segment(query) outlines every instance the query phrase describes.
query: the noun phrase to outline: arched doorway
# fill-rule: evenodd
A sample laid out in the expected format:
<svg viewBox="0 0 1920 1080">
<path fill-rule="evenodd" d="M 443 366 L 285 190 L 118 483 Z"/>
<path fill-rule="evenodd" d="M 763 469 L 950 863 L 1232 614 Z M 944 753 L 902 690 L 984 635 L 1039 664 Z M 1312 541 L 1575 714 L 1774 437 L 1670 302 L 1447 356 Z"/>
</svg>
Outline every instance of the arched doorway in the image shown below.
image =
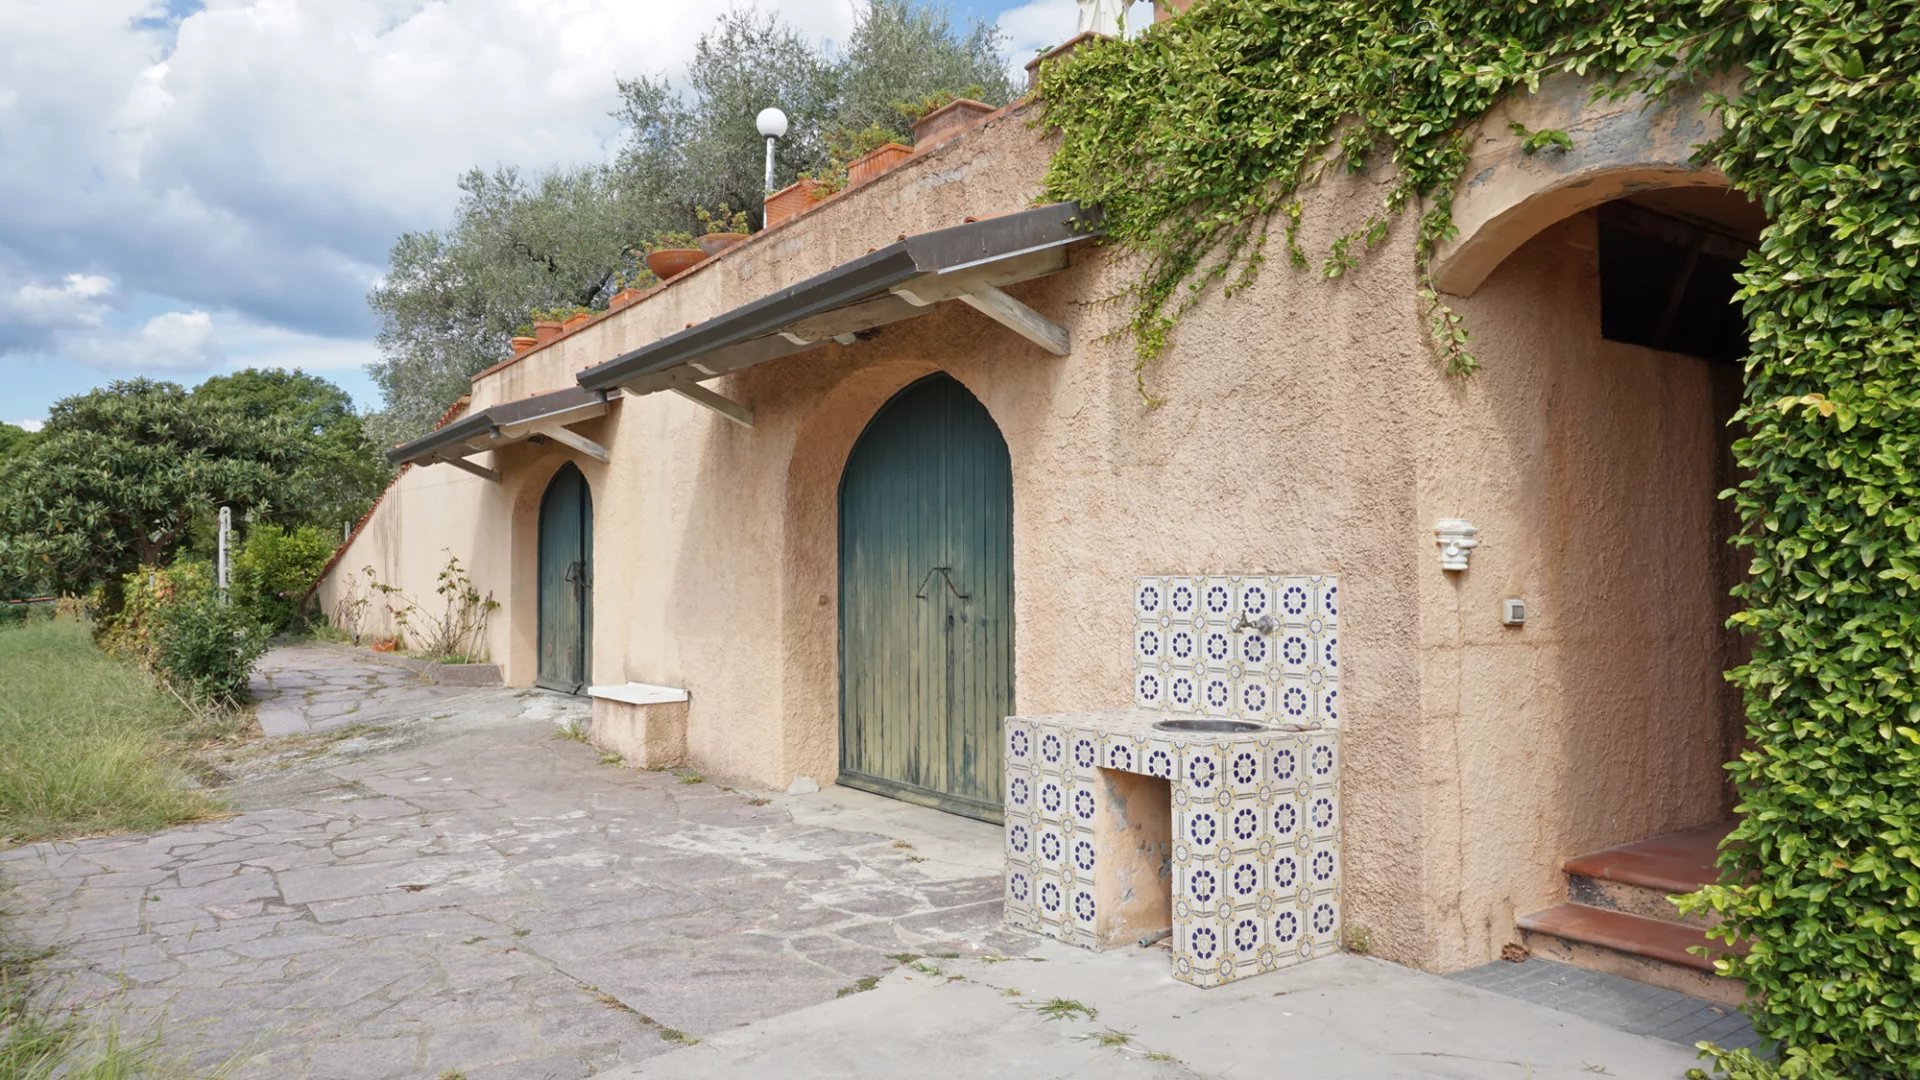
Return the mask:
<svg viewBox="0 0 1920 1080">
<path fill-rule="evenodd" d="M 568 693 L 580 693 L 591 673 L 593 512 L 590 491 L 580 471 L 569 462 L 554 475 L 542 497 L 538 519 L 537 685 Z"/>
<path fill-rule="evenodd" d="M 840 637 L 841 671 L 840 778 L 843 784 L 995 821 L 1000 815 L 1001 723 L 1013 708 L 1012 478 L 1008 447 L 987 410 L 958 381 L 937 374 L 905 388 L 876 414 L 850 453 L 840 486 Z"/>
</svg>

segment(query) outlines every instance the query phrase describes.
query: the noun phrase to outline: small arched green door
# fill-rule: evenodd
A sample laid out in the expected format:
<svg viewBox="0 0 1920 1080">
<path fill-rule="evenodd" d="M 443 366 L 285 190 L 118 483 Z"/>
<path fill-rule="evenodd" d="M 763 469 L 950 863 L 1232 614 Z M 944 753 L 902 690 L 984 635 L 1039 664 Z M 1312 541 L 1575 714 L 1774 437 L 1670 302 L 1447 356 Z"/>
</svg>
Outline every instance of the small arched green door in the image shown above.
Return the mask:
<svg viewBox="0 0 1920 1080">
<path fill-rule="evenodd" d="M 1002 723 L 1013 707 L 1012 481 L 1008 447 L 986 409 L 959 383 L 943 374 L 920 381 L 893 398 L 872 420 L 849 457 L 840 490 L 841 783 L 990 820 L 1001 813 Z"/>
<path fill-rule="evenodd" d="M 558 471 L 544 492 L 539 512 L 538 539 L 538 647 L 537 684 L 567 693 L 581 693 L 590 675 L 592 616 L 592 508 L 590 491 L 579 470 L 569 462 Z"/>
</svg>

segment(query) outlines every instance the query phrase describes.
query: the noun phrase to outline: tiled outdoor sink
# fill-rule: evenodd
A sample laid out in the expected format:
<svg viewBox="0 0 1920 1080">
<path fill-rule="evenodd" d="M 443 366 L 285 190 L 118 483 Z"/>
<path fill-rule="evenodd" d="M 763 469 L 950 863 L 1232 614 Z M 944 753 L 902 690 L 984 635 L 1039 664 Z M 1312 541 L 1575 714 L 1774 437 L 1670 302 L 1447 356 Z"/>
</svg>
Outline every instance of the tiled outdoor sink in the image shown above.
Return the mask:
<svg viewBox="0 0 1920 1080">
<path fill-rule="evenodd" d="M 1340 935 L 1338 771 L 1337 704 L 1337 587 L 1331 577 L 1142 578 L 1136 591 L 1136 707 L 1112 712 L 1015 717 L 1006 720 L 1006 909 L 1009 923 L 1091 948 L 1131 947 L 1170 928 L 1175 977 L 1209 987 L 1336 951 Z M 1165 695 L 1174 685 L 1194 690 L 1177 712 Z M 1268 715 L 1277 701 L 1287 725 Z"/>
</svg>

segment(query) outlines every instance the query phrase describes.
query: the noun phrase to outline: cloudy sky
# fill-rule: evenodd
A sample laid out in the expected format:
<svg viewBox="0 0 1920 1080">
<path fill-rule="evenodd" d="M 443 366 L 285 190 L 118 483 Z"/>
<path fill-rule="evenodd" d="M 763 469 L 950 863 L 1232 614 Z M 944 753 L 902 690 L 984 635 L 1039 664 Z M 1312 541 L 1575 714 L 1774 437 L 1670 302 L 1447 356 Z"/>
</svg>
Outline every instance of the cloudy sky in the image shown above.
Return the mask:
<svg viewBox="0 0 1920 1080">
<path fill-rule="evenodd" d="M 605 158 L 619 138 L 609 111 L 617 75 L 678 74 L 716 6 L 629 0 L 0 0 L 0 421 L 36 424 L 53 400 L 117 378 L 145 375 L 192 382 L 246 366 L 300 367 L 338 381 L 365 407 L 378 401 L 362 367 L 374 357 L 373 323 L 363 298 L 397 233 L 445 224 L 456 198 L 455 177 L 474 164 L 532 166 Z M 1074 32 L 1076 0 L 949 0 L 954 16 L 999 22 L 1019 58 Z M 827 41 L 843 40 L 861 0 L 759 0 L 805 32 Z"/>
</svg>

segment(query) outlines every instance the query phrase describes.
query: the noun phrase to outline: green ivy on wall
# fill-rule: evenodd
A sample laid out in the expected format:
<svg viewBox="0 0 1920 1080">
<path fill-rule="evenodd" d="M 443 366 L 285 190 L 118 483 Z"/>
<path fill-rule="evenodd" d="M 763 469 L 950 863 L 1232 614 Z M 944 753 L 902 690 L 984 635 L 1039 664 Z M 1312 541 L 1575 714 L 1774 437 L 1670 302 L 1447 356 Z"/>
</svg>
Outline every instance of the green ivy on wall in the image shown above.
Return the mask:
<svg viewBox="0 0 1920 1080">
<path fill-rule="evenodd" d="M 1049 197 L 1102 207 L 1109 237 L 1142 257 L 1129 323 L 1142 368 L 1161 353 L 1178 318 L 1206 291 L 1244 287 L 1276 247 L 1292 265 L 1337 277 L 1382 240 L 1405 209 L 1417 208 L 1416 269 L 1440 359 L 1456 374 L 1474 369 L 1465 326 L 1432 289 L 1425 266 L 1452 230 L 1450 202 L 1468 161 L 1467 130 L 1497 101 L 1563 71 L 1588 77 L 1607 92 L 1668 91 L 1729 70 L 1743 77 L 1737 96 L 1709 99 L 1726 131 L 1700 154 L 1764 207 L 1771 220 L 1739 279 L 1750 344 L 1737 453 L 1745 478 L 1732 495 L 1744 526 L 1733 542 L 1753 557 L 1736 621 L 1753 639 L 1752 661 L 1729 675 L 1744 689 L 1751 747 L 1728 767 L 1740 790 L 1742 820 L 1720 857 L 1725 879 L 1683 905 L 1724 916 L 1722 936 L 1750 948 L 1719 963 L 1756 992 L 1748 1007 L 1761 1034 L 1781 1045 L 1780 1076 L 1920 1076 L 1920 455 L 1920 308 L 1912 291 L 1920 248 L 1920 0 L 1208 0 L 1132 41 L 1094 44 L 1042 70 L 1045 121 L 1063 136 L 1046 178 Z M 1315 253 L 1299 244 L 1300 191 L 1327 170 L 1392 165 L 1386 196 L 1361 228 Z M 1741 1076 L 1773 1072 L 1738 1053 L 1718 1063 Z"/>
</svg>

